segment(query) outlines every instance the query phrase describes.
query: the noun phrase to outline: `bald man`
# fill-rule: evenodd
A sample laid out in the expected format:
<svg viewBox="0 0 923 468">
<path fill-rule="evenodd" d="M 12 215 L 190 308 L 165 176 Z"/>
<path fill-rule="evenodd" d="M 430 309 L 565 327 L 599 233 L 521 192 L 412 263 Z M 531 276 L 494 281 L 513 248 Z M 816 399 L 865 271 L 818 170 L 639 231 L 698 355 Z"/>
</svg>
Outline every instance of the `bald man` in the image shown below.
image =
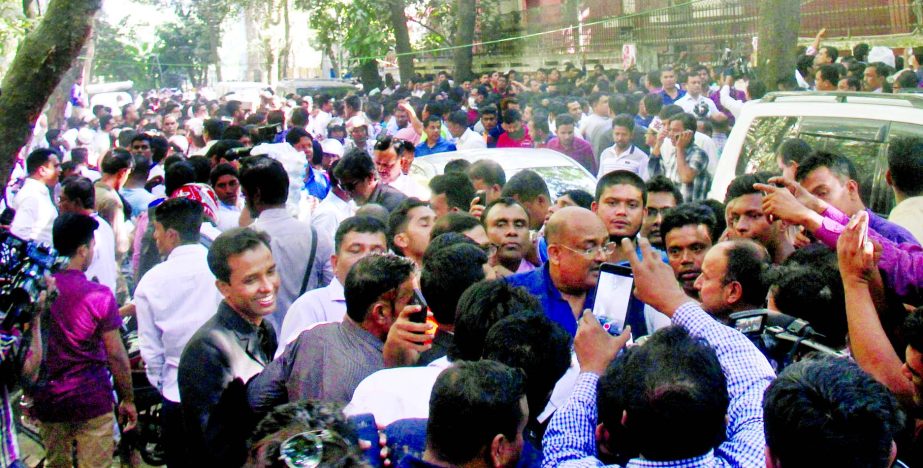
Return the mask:
<svg viewBox="0 0 923 468">
<path fill-rule="evenodd" d="M 608 233 L 604 224 L 592 211 L 578 207 L 567 207 L 561 209 L 549 218 L 545 228 L 545 237 L 548 243 L 548 261 L 543 267 L 530 272 L 514 275 L 506 278 L 511 284 L 524 287 L 539 299 L 547 316 L 559 324 L 572 335 L 576 333 L 577 319 L 585 308 L 592 308 L 595 300 L 595 290 L 598 280 L 600 267 L 617 246 L 610 243 Z"/>
</svg>

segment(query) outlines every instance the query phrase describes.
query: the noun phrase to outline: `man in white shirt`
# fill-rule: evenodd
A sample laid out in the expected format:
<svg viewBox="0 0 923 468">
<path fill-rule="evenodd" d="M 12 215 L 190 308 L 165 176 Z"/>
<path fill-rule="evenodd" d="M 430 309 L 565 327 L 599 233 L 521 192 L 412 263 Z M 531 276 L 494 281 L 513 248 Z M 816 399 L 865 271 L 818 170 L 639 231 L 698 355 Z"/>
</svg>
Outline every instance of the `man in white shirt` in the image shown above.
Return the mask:
<svg viewBox="0 0 923 468">
<path fill-rule="evenodd" d="M 695 131 L 693 137 L 694 144 L 705 152 L 708 156 L 709 161 L 707 171 L 713 176 L 716 169 L 719 157 L 718 154 L 717 145 L 712 138 L 705 134 Z M 674 164 L 676 147 L 672 139 L 668 138 L 661 144 L 661 154 L 664 159 L 664 164 L 669 165 Z"/>
<path fill-rule="evenodd" d="M 58 214 L 57 209 L 52 199 L 52 190 L 58 181 L 60 170 L 60 160 L 57 152 L 50 149 L 36 149 L 26 157 L 26 170 L 29 175 L 25 180 L 23 186 L 15 196 L 12 207 L 17 211 L 10 227 L 11 233 L 23 239 L 48 243 L 52 244 L 52 225 Z"/>
<path fill-rule="evenodd" d="M 332 98 L 325 94 L 320 96 L 314 104 L 314 111 L 310 117 L 307 129 L 314 137 L 322 140 L 327 137 L 327 128 L 332 120 L 332 115 L 333 105 Z"/>
<path fill-rule="evenodd" d="M 460 110 L 450 114 L 446 122 L 447 127 L 450 133 L 455 140 L 457 150 L 470 149 L 486 148 L 486 142 L 483 137 L 469 128 L 467 124 L 467 113 Z"/>
<path fill-rule="evenodd" d="M 429 189 L 420 185 L 409 176 L 403 173 L 393 139 L 388 135 L 376 141 L 373 152 L 373 160 L 381 182 L 388 185 L 410 197 L 415 197 L 425 201 L 430 199 L 431 194 Z"/>
<path fill-rule="evenodd" d="M 208 250 L 199 243 L 199 233 L 204 211 L 201 204 L 187 198 L 176 198 L 165 201 L 154 210 L 154 237 L 159 253 L 167 259 L 155 266 L 142 277 L 135 291 L 134 303 L 137 315 L 141 354 L 146 366 L 146 373 L 151 384 L 160 391 L 163 401 L 162 411 L 166 461 L 169 466 L 181 466 L 187 459 L 184 449 L 186 443 L 178 382 L 178 369 L 182 351 L 195 332 L 216 313 L 222 297 L 215 284 L 215 278 L 208 266 L 207 258 Z"/>
<path fill-rule="evenodd" d="M 111 225 L 94 211 L 95 203 L 95 189 L 93 183 L 85 177 L 70 177 L 64 181 L 59 199 L 60 213 L 75 213 L 93 217 L 99 225 L 94 232 L 94 243 L 92 260 L 85 273 L 87 278 L 109 288 L 114 294 L 116 293 L 118 272 L 115 254 L 115 235 Z"/>
<path fill-rule="evenodd" d="M 614 117 L 612 130 L 614 145 L 604 150 L 600 156 L 600 169 L 597 177 L 601 178 L 605 175 L 615 170 L 628 170 L 640 176 L 645 181 L 649 178 L 648 171 L 648 155 L 631 143 L 633 130 L 635 125 L 632 116 L 625 114 Z"/>
<path fill-rule="evenodd" d="M 294 218 L 286 209 L 286 201 L 288 197 L 289 179 L 284 167 L 279 161 L 264 156 L 246 161 L 241 167 L 239 180 L 246 200 L 246 207 L 257 220 L 252 226 L 270 235 L 272 252 L 281 282 L 278 294 L 276 311 L 266 318 L 278 333 L 289 307 L 302 293 L 328 285 L 334 275 L 330 262 L 333 251 L 332 239 L 319 235 L 315 236 L 310 226 Z"/>
<path fill-rule="evenodd" d="M 697 74 L 691 74 L 687 76 L 686 89 L 686 94 L 674 103 L 683 108 L 684 112 L 692 114 L 699 118 L 707 118 L 714 114 L 719 112 L 714 101 L 707 96 L 702 94 L 702 84 L 701 77 Z"/>
<path fill-rule="evenodd" d="M 331 190 L 325 198 L 315 209 L 312 214 L 311 224 L 318 233 L 318 235 L 333 239 L 339 225 L 345 220 L 353 216 L 357 209 L 356 204 L 352 202 L 350 194 L 339 186 L 339 182 L 334 175 L 333 170 L 340 161 L 334 161 L 327 173 L 331 184 Z"/>
<path fill-rule="evenodd" d="M 293 303 L 284 319 L 279 336 L 280 345 L 276 353 L 276 358 L 284 352 L 286 346 L 293 341 L 304 331 L 320 323 L 342 321 L 346 314 L 346 305 L 343 286 L 350 268 L 359 260 L 367 256 L 386 253 L 388 249 L 386 235 L 387 228 L 384 223 L 375 218 L 366 216 L 348 218 L 338 227 L 335 238 L 335 253 L 329 258 L 335 275 L 328 286 L 310 291 L 301 296 Z"/>
</svg>

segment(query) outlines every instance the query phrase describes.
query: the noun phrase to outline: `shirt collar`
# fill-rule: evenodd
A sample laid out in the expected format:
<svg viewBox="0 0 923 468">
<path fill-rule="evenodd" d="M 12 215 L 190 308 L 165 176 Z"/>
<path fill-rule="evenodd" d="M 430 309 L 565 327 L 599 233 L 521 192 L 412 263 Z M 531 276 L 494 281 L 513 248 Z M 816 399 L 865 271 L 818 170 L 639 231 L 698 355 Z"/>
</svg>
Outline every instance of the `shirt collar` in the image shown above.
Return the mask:
<svg viewBox="0 0 923 468">
<path fill-rule="evenodd" d="M 384 343 L 378 338 L 362 327 L 357 323 L 347 316 L 339 323 L 345 334 L 351 335 L 357 339 L 361 340 L 372 346 L 379 351 L 383 350 Z"/>
<path fill-rule="evenodd" d="M 288 218 L 292 216 L 288 212 L 286 208 L 273 208 L 267 209 L 261 212 L 258 219 L 265 220 L 278 220 Z"/>
<path fill-rule="evenodd" d="M 204 250 L 207 254 L 207 249 L 198 242 L 193 244 L 186 244 L 175 247 L 170 253 L 167 257 L 168 260 L 193 255 L 197 253 L 201 253 Z"/>
<path fill-rule="evenodd" d="M 345 302 L 345 293 L 343 285 L 339 281 L 335 276 L 333 278 L 326 288 L 327 288 L 330 300 L 336 302 Z"/>
</svg>

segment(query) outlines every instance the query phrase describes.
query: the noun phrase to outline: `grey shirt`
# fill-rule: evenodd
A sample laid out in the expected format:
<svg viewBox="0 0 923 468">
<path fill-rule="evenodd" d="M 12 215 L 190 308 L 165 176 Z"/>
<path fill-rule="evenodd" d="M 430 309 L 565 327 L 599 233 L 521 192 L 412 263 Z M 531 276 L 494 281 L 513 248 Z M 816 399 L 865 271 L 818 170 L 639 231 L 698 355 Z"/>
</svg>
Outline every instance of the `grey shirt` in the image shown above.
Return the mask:
<svg viewBox="0 0 923 468">
<path fill-rule="evenodd" d="M 299 297 L 302 283 L 306 273 L 311 250 L 312 238 L 311 228 L 308 224 L 298 221 L 283 208 L 263 210 L 253 227 L 269 234 L 272 254 L 277 266 L 277 271 L 281 281 L 277 297 L 277 310 L 265 319 L 274 327 L 278 336 L 285 316 L 292 303 Z M 333 251 L 333 239 L 319 234 L 314 258 L 314 262 L 305 291 L 309 291 L 329 284 L 333 277 L 333 271 L 330 261 Z"/>
<path fill-rule="evenodd" d="M 257 412 L 266 412 L 280 404 L 310 399 L 348 403 L 360 382 L 373 373 L 384 368 L 382 352 L 384 343 L 347 317 L 341 322 L 323 324 L 301 333 L 297 339 L 287 346 L 285 352 L 271 363 L 258 375 L 249 382 L 247 391 L 250 407 Z"/>
</svg>

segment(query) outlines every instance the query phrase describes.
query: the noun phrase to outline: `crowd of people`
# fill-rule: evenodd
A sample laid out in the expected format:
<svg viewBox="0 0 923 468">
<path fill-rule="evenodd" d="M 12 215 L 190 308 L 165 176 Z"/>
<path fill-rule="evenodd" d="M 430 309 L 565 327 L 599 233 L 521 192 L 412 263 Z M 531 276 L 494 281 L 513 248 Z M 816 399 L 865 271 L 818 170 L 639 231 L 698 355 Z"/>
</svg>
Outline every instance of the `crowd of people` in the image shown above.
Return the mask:
<svg viewBox="0 0 923 468">
<path fill-rule="evenodd" d="M 751 173 L 734 178 L 723 201 L 706 199 L 724 142 L 742 108 L 768 89 L 736 68 L 695 64 L 642 72 L 576 68 L 486 74 L 462 83 L 443 73 L 345 97 L 263 95 L 257 104 L 168 90 L 150 92 L 120 109 L 75 107 L 65 129 L 46 129 L 40 121 L 7 191 L 13 235 L 51 244 L 69 263 L 50 280 L 57 293 L 31 323 L 31 345 L 22 370 L 33 417 L 38 420 L 49 466 L 110 466 L 115 433 L 133 430 L 137 420 L 129 359 L 120 335 L 124 322 L 136 322 L 146 378 L 161 395 L 161 434 L 167 466 L 776 466 L 877 466 L 922 463 L 923 393 L 923 223 L 923 138 L 902 138 L 888 146 L 888 180 L 898 203 L 888 220 L 865 208 L 852 161 L 792 138 L 778 148 L 779 174 Z M 844 58 L 818 36 L 791 77 L 774 84 L 780 89 L 904 90 L 918 85 L 923 49 L 914 49 L 907 72 L 879 47 Z M 526 169 L 508 175 L 495 159 L 455 159 L 425 185 L 408 174 L 415 158 L 473 148 L 549 148 L 568 155 L 598 178 L 594 194 L 578 189 L 553 194 L 539 173 Z M 637 307 L 630 307 L 619 335 L 607 333 L 593 312 L 603 263 L 631 267 Z M 785 349 L 751 329 L 753 322 L 800 335 Z M 825 355 L 797 353 L 805 340 Z"/>
</svg>

